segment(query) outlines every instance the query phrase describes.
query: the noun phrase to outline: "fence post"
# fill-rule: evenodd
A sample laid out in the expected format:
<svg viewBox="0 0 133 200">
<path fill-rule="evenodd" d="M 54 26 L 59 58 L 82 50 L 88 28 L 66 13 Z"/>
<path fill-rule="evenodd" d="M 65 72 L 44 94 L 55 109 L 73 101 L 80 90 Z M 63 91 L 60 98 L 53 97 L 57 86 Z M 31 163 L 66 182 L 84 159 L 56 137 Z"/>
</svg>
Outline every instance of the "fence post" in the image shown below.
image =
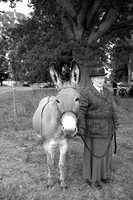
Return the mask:
<svg viewBox="0 0 133 200">
<path fill-rule="evenodd" d="M 13 82 L 13 104 L 14 114 L 15 122 L 17 120 L 16 107 L 16 103 L 15 90 L 15 84 Z"/>
</svg>

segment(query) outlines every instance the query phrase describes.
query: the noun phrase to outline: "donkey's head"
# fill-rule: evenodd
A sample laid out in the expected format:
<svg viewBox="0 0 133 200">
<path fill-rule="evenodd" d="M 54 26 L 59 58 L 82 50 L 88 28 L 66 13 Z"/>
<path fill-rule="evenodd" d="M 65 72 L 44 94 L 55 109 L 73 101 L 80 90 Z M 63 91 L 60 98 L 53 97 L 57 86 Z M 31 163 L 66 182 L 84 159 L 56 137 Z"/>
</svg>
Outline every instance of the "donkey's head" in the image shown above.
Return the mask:
<svg viewBox="0 0 133 200">
<path fill-rule="evenodd" d="M 79 111 L 79 94 L 77 90 L 77 86 L 79 81 L 80 72 L 79 67 L 76 61 L 72 61 L 72 68 L 70 74 L 70 80 L 66 82 L 63 82 L 60 75 L 57 72 L 54 68 L 54 65 L 51 65 L 50 68 L 50 74 L 53 82 L 57 88 L 59 92 L 54 101 L 54 102 L 56 105 L 59 115 L 60 122 L 62 127 L 62 131 L 66 137 L 72 137 L 76 135 L 77 131 L 77 122 Z"/>
</svg>

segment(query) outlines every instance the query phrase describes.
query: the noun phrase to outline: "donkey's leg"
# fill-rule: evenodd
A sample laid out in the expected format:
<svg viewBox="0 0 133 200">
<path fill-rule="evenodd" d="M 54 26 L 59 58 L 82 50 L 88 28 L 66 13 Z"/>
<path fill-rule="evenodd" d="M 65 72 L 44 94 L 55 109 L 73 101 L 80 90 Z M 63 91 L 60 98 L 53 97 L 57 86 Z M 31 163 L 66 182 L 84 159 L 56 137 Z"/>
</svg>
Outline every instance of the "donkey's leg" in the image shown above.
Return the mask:
<svg viewBox="0 0 133 200">
<path fill-rule="evenodd" d="M 68 141 L 65 139 L 61 141 L 59 145 L 60 155 L 59 162 L 58 166 L 60 171 L 60 180 L 61 186 L 62 188 L 66 188 L 67 186 L 65 182 L 65 164 L 66 154 L 68 147 Z"/>
<path fill-rule="evenodd" d="M 54 183 L 52 179 L 52 171 L 54 164 L 54 151 L 53 146 L 49 143 L 45 144 L 44 143 L 44 147 L 47 158 L 47 162 L 48 176 L 48 182 L 47 187 L 50 187 L 54 185 Z"/>
</svg>

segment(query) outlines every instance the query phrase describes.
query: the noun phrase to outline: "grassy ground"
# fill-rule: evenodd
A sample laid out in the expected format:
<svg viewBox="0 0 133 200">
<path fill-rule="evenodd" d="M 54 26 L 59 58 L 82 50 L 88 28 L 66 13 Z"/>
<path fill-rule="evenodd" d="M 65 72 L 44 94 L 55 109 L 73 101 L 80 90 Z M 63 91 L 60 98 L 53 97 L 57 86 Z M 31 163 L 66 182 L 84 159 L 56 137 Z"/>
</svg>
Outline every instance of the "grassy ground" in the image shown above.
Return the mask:
<svg viewBox="0 0 133 200">
<path fill-rule="evenodd" d="M 83 144 L 79 137 L 70 141 L 66 165 L 66 181 L 68 185 L 68 188 L 64 193 L 60 188 L 58 181 L 59 174 L 57 166 L 58 158 L 58 149 L 56 149 L 55 164 L 56 169 L 54 173 L 55 183 L 54 187 L 47 189 L 46 185 L 47 183 L 47 176 L 46 157 L 41 145 L 38 144 L 36 136 L 32 128 L 32 117 L 40 99 L 47 95 L 56 94 L 55 90 L 41 89 L 43 90 L 24 91 L 16 91 L 16 101 L 15 105 L 16 119 L 14 119 L 14 108 L 12 92 L 7 93 L 0 95 L 0 163 L 0 200 L 74 200 L 133 200 L 133 194 L 132 190 L 133 182 L 133 127 L 132 123 L 133 119 L 133 99 L 125 98 L 121 99 L 117 99 L 118 104 L 116 107 L 120 120 L 120 128 L 117 133 L 118 149 L 117 154 L 113 156 L 113 165 L 112 180 L 110 184 L 104 186 L 104 188 L 100 191 L 93 189 L 86 185 L 82 177 Z"/>
</svg>

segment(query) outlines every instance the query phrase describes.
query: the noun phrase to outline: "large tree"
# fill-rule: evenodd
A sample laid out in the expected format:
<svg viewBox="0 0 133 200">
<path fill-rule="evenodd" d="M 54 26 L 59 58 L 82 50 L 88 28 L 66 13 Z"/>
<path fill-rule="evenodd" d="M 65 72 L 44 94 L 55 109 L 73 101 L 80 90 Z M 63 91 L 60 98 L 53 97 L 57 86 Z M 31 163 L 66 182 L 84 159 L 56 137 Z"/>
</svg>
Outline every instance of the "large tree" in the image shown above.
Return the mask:
<svg viewBox="0 0 133 200">
<path fill-rule="evenodd" d="M 40 30 L 44 42 L 51 31 L 51 27 L 55 27 L 60 30 L 57 28 L 61 21 L 66 31 L 67 35 L 63 34 L 69 39 L 73 53 L 73 57 L 79 61 L 81 67 L 83 78 L 81 78 L 85 80 L 86 70 L 89 70 L 89 68 L 98 65 L 104 65 L 107 55 L 108 45 L 114 36 L 115 38 L 114 42 L 118 41 L 119 33 L 127 34 L 133 27 L 132 20 L 133 22 L 132 15 L 133 9 L 132 0 L 126 0 L 128 1 L 120 0 L 66 0 L 31 0 L 30 2 L 34 9 L 31 18 L 32 20 L 36 21 L 39 25 L 36 31 Z M 46 25 L 49 21 L 49 28 L 46 33 Z M 53 35 L 49 35 L 54 38 Z M 59 22 L 56 24 L 57 20 Z M 56 48 L 52 48 L 56 50 Z M 82 83 L 85 84 L 86 82 Z M 59 43 L 56 44 L 59 45 Z M 45 55 L 45 49 L 44 52 Z"/>
<path fill-rule="evenodd" d="M 13 42 L 12 45 L 12 49 L 9 54 L 11 61 L 13 72 L 16 80 L 30 80 L 30 82 L 38 82 L 47 81 L 50 79 L 48 71 L 48 68 L 51 61 L 58 60 L 58 55 L 60 54 L 61 50 L 60 50 L 63 45 L 66 46 L 67 41 L 68 43 L 67 36 L 62 28 L 63 27 L 59 18 L 55 17 L 54 16 L 54 20 L 49 18 L 43 17 L 39 14 L 35 14 L 37 15 L 25 20 L 19 24 L 17 26 L 10 29 L 10 37 Z"/>
<path fill-rule="evenodd" d="M 8 29 L 14 25 L 14 17 L 13 13 L 9 12 L 5 12 L 4 11 L 0 12 L 0 82 L 2 87 L 2 82 L 8 78 L 9 76 L 9 60 L 6 54 L 7 54 L 9 49 L 10 43 L 10 35 L 8 31 Z"/>
<path fill-rule="evenodd" d="M 13 77 L 13 69 L 12 71 L 14 65 L 12 65 L 12 63 L 15 64 L 11 61 L 13 60 L 9 58 L 9 53 L 13 51 L 15 47 L 16 49 L 17 47 L 15 46 L 14 48 L 14 42 L 15 44 L 16 40 L 14 40 L 13 32 L 12 30 L 16 29 L 20 23 L 21 24 L 25 19 L 26 21 L 26 16 L 23 14 L 14 12 L 4 11 L 0 10 L 0 71 L 3 78 L 3 74 L 7 74 L 8 71 L 9 77 L 10 78 L 15 78 L 17 77 Z M 21 34 L 20 37 L 19 36 L 18 40 L 21 38 Z M 18 63 L 17 63 L 18 65 L 20 64 Z M 5 77 L 7 77 L 6 75 Z M 17 46 L 17 43 L 16 44 Z"/>
<path fill-rule="evenodd" d="M 50 1 L 46 0 L 31 0 L 31 2 L 34 7 L 34 11 L 33 16 L 39 16 L 48 18 L 52 18 L 56 16 L 60 17 L 61 20 L 70 42 L 71 42 L 74 54 L 74 58 L 78 60 L 80 64 L 82 72 L 82 83 L 86 84 L 87 79 L 86 72 L 92 67 L 103 64 L 107 57 L 108 45 L 109 43 L 113 44 L 113 42 L 118 43 L 120 40 L 122 34 L 127 36 L 129 32 L 133 29 L 133 7 L 132 0 L 126 0 L 128 1 L 120 0 L 93 0 L 95 1 L 89 0 L 59 0 L 55 1 L 51 0 Z M 127 56 L 125 60 L 126 61 L 128 56 Z"/>
<path fill-rule="evenodd" d="M 126 29 L 130 29 L 133 28 L 133 24 L 131 16 L 132 16 L 133 7 L 132 2 L 131 0 L 123 1 L 125 0 L 93 0 L 95 1 L 87 0 L 77 0 L 79 1 L 71 0 L 57 0 L 60 5 L 62 9 L 62 19 L 65 27 L 67 28 L 68 34 L 71 40 L 80 40 L 84 37 L 85 38 L 88 45 L 93 44 L 91 43 L 95 42 L 103 36 L 108 33 L 119 31 Z"/>
<path fill-rule="evenodd" d="M 34 7 L 33 16 L 38 17 L 43 19 L 47 18 L 47 19 L 51 18 L 56 17 L 57 13 L 61 17 L 63 25 L 67 30 L 68 35 L 69 39 L 74 40 L 80 40 L 84 37 L 88 43 L 86 44 L 91 44 L 96 41 L 103 36 L 108 33 L 126 30 L 133 29 L 133 23 L 132 19 L 133 5 L 132 0 L 92 0 L 55 0 L 30 0 L 28 5 Z M 15 6 L 15 2 L 22 0 L 2 0 L 6 2 L 10 1 L 12 7 Z"/>
</svg>

